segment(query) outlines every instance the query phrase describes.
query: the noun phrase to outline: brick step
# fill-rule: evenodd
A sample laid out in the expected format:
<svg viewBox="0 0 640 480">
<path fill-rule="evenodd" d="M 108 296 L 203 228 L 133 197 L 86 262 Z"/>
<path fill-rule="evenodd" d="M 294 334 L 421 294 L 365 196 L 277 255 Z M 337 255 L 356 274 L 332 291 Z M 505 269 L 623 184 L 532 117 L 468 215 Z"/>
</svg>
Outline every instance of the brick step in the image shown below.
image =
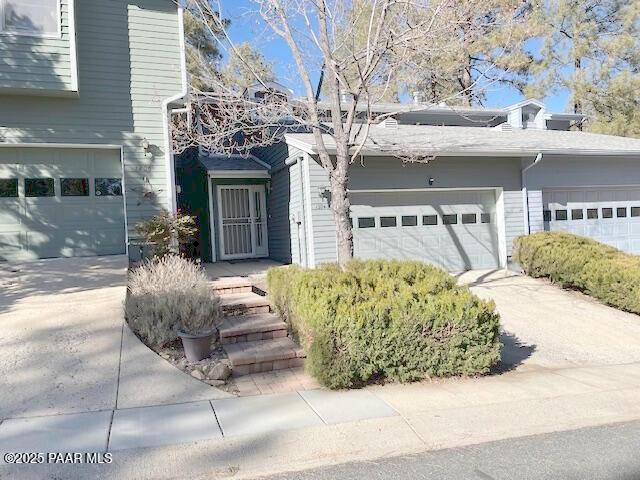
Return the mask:
<svg viewBox="0 0 640 480">
<path fill-rule="evenodd" d="M 231 364 L 233 375 L 238 376 L 296 367 L 301 367 L 304 363 L 304 354 L 301 348 L 289 337 L 283 337 L 270 340 L 237 343 L 224 345 L 224 348 Z"/>
<path fill-rule="evenodd" d="M 246 292 L 244 293 L 236 293 L 221 295 L 221 307 L 225 316 L 251 315 L 271 312 L 271 308 L 269 302 L 266 297 L 250 292 Z"/>
<path fill-rule="evenodd" d="M 260 313 L 262 314 L 246 315 L 235 317 L 228 317 L 221 327 L 219 327 L 220 339 L 222 344 L 273 339 L 287 336 L 287 325 L 278 315 L 271 313 Z"/>
<path fill-rule="evenodd" d="M 249 293 L 253 292 L 252 282 L 249 279 L 241 277 L 230 277 L 210 282 L 214 290 L 220 295 L 239 293 Z"/>
</svg>

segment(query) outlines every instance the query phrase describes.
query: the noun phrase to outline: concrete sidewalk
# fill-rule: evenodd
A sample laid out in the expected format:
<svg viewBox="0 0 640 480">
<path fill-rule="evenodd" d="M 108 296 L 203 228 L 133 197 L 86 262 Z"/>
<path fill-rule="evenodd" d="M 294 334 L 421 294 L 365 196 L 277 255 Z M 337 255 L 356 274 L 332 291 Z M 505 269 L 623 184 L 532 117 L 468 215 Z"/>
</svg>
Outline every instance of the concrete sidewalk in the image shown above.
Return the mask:
<svg viewBox="0 0 640 480">
<path fill-rule="evenodd" d="M 27 469 L 14 465 L 0 466 L 0 477 L 4 474 L 9 478 L 42 478 L 43 474 L 68 478 L 182 478 L 188 477 L 217 478 L 233 474 L 234 478 L 244 478 L 354 460 L 362 460 L 473 444 L 516 437 L 640 419 L 640 363 L 631 364 L 516 372 L 485 378 L 380 386 L 349 392 L 308 391 L 287 394 L 207 401 L 79 414 L 7 420 L 0 425 L 0 451 L 113 451 L 114 461 L 109 465 L 43 465 Z"/>
</svg>

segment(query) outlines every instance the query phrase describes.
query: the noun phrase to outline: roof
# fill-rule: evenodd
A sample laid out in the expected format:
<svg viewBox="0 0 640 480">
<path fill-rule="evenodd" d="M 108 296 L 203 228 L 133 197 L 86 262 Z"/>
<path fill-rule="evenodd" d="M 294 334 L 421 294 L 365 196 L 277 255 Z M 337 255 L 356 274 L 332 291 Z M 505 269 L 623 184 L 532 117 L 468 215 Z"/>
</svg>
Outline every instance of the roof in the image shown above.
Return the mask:
<svg viewBox="0 0 640 480">
<path fill-rule="evenodd" d="M 235 171 L 239 172 L 248 171 L 269 171 L 268 167 L 262 163 L 256 158 L 252 156 L 232 155 L 209 155 L 205 156 L 200 156 L 199 160 L 208 172 L 219 171 L 226 171 L 224 172 Z"/>
<path fill-rule="evenodd" d="M 439 114 L 446 113 L 464 115 L 503 116 L 508 113 L 505 109 L 499 108 L 488 108 L 476 106 L 458 106 L 440 105 L 424 103 L 407 103 L 385 102 L 373 103 L 369 105 L 365 102 L 360 102 L 357 107 L 358 111 L 365 111 L 369 109 L 375 112 L 382 113 L 434 113 Z M 331 102 L 321 101 L 317 105 L 322 109 L 331 110 Z"/>
<path fill-rule="evenodd" d="M 640 139 L 580 132 L 530 129 L 506 131 L 497 128 L 479 127 L 400 125 L 385 128 L 378 125 L 370 127 L 369 136 L 361 153 L 369 155 L 388 155 L 400 152 L 427 155 L 451 156 L 458 155 L 497 155 L 504 156 L 535 155 L 539 153 L 555 154 L 608 155 L 640 155 Z M 303 133 L 295 133 L 285 135 L 287 143 L 312 154 L 317 153 L 316 144 L 313 134 Z M 332 153 L 335 149 L 335 143 L 329 135 L 324 135 L 325 143 Z"/>
</svg>

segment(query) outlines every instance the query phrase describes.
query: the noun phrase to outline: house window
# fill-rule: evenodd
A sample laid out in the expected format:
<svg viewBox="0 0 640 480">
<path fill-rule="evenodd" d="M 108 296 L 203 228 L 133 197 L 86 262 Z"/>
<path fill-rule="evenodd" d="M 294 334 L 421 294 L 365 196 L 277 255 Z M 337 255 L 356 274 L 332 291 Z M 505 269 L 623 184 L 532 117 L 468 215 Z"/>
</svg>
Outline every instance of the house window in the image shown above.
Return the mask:
<svg viewBox="0 0 640 480">
<path fill-rule="evenodd" d="M 616 210 L 616 215 L 618 218 L 622 218 L 627 217 L 627 211 L 626 207 L 618 207 Z"/>
<path fill-rule="evenodd" d="M 481 223 L 491 223 L 491 214 L 489 213 L 482 213 L 481 216 Z"/>
<path fill-rule="evenodd" d="M 94 184 L 95 182 L 95 196 L 122 196 L 122 183 L 121 179 L 117 178 L 96 178 Z"/>
<path fill-rule="evenodd" d="M 423 215 L 422 220 L 422 225 L 424 226 L 428 226 L 437 225 L 438 223 L 437 219 L 437 215 Z"/>
<path fill-rule="evenodd" d="M 473 224 L 477 223 L 477 218 L 476 214 L 462 214 L 462 223 L 465 224 Z"/>
<path fill-rule="evenodd" d="M 458 223 L 457 218 L 457 214 L 449 214 L 447 215 L 443 215 L 442 217 L 442 221 L 444 225 L 453 225 Z"/>
<path fill-rule="evenodd" d="M 402 224 L 402 226 L 417 226 L 417 216 L 413 215 L 415 216 L 402 216 L 401 220 Z"/>
<path fill-rule="evenodd" d="M 552 218 L 552 214 L 551 210 L 544 210 L 543 213 L 543 221 L 546 222 L 550 222 Z"/>
<path fill-rule="evenodd" d="M 596 208 L 589 208 L 591 209 L 587 209 L 587 219 L 598 219 L 598 209 Z"/>
<path fill-rule="evenodd" d="M 89 196 L 89 180 L 86 178 L 61 178 L 61 196 Z"/>
<path fill-rule="evenodd" d="M 584 218 L 584 214 L 582 209 L 572 209 L 571 212 L 571 216 L 572 220 L 581 220 Z"/>
<path fill-rule="evenodd" d="M 380 227 L 396 227 L 397 225 L 397 218 L 394 216 L 386 216 L 384 217 L 380 217 Z"/>
<path fill-rule="evenodd" d="M 631 217 L 640 217 L 640 207 L 631 207 Z"/>
<path fill-rule="evenodd" d="M 30 197 L 51 197 L 55 195 L 54 184 L 54 178 L 26 178 L 25 181 L 25 196 Z"/>
<path fill-rule="evenodd" d="M 375 218 L 373 217 L 359 217 L 358 220 L 358 228 L 374 228 L 375 226 Z"/>
<path fill-rule="evenodd" d="M 7 33 L 42 36 L 56 36 L 60 34 L 60 15 L 59 0 L 0 0 L 0 32 Z"/>
<path fill-rule="evenodd" d="M 18 179 L 0 179 L 0 198 L 5 198 L 18 197 Z"/>
<path fill-rule="evenodd" d="M 562 221 L 567 220 L 568 216 L 567 215 L 567 210 L 556 210 L 555 213 L 555 220 L 558 221 Z"/>
</svg>

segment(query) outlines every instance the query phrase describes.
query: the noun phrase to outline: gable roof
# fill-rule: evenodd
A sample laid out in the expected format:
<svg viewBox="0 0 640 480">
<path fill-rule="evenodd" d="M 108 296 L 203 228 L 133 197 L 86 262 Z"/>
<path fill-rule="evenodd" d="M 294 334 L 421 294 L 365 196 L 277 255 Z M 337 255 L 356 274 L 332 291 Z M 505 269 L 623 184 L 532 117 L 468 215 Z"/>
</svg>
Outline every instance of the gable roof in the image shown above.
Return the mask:
<svg viewBox="0 0 640 480">
<path fill-rule="evenodd" d="M 372 155 L 388 155 L 400 152 L 405 152 L 420 155 L 429 155 L 452 156 L 456 155 L 501 156 L 535 155 L 539 153 L 555 154 L 594 155 L 610 156 L 615 155 L 640 155 L 640 139 L 571 131 L 543 130 L 530 129 L 507 131 L 485 127 L 432 126 L 422 125 L 400 125 L 388 129 L 377 125 L 372 127 L 361 154 Z M 317 153 L 316 143 L 312 133 L 292 133 L 285 136 L 287 143 L 311 154 Z M 330 135 L 322 135 L 331 153 L 335 153 L 335 143 Z"/>
</svg>

